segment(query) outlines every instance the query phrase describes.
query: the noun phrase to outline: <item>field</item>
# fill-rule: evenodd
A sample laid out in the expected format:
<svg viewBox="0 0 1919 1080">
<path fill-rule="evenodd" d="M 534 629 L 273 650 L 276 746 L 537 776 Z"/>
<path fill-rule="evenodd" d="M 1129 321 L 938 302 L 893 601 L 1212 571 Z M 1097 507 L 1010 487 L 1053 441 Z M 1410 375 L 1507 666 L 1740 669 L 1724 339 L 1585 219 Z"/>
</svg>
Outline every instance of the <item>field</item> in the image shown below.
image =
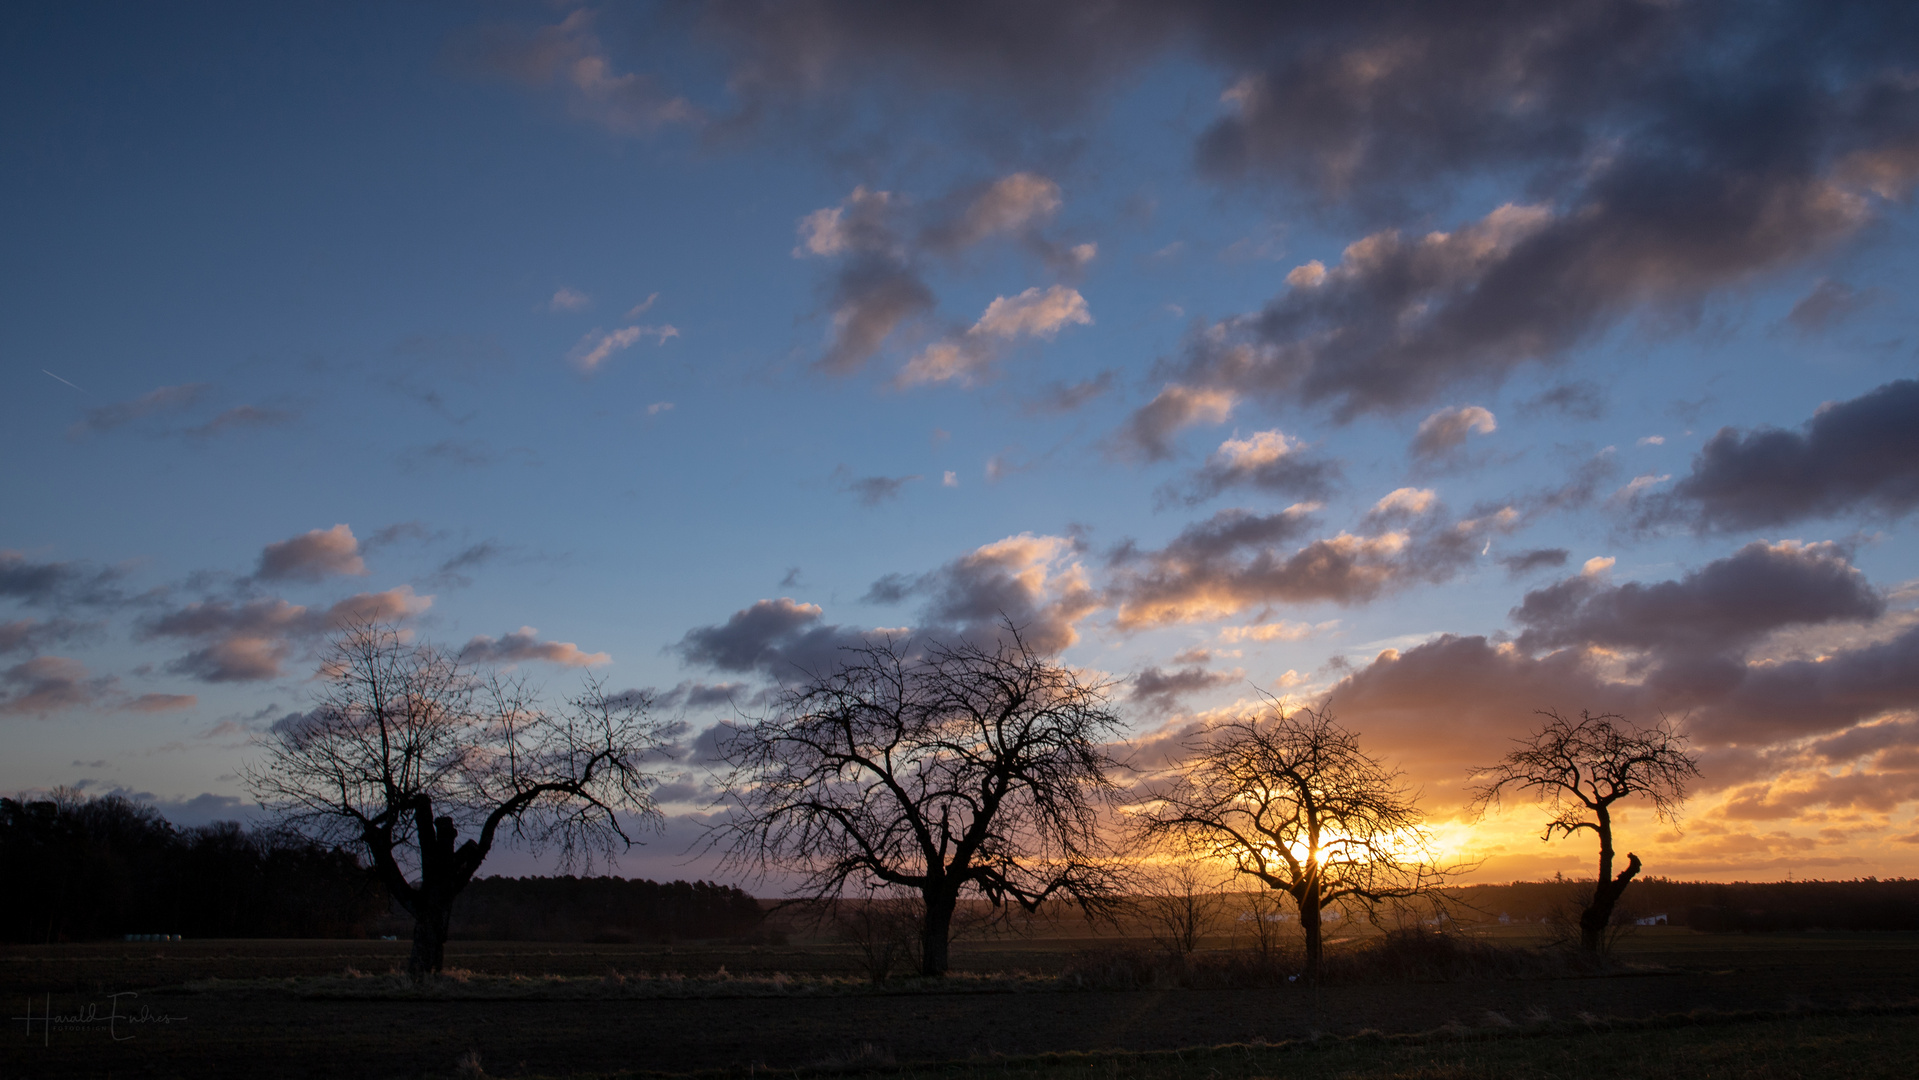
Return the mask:
<svg viewBox="0 0 1919 1080">
<path fill-rule="evenodd" d="M 404 959 L 404 941 L 218 941 L 9 947 L 0 957 L 0 991 L 11 1025 L 0 1043 L 0 1077 L 596 1076 L 703 1073 L 754 1078 L 761 1073 L 1076 1080 L 1122 1077 L 1230 1080 L 1240 1077 L 1675 1077 L 1912 1076 L 1919 1057 L 1919 934 L 1706 935 L 1679 928 L 1647 928 L 1620 944 L 1621 966 L 1604 976 L 1264 988 L 1087 988 L 1059 975 L 1083 968 L 1116 943 L 1074 939 L 985 941 L 956 945 L 956 977 L 935 984 L 902 979 L 879 991 L 862 979 L 854 951 L 835 944 L 638 946 L 455 942 L 449 946 L 449 976 L 417 988 L 390 974 Z"/>
</svg>

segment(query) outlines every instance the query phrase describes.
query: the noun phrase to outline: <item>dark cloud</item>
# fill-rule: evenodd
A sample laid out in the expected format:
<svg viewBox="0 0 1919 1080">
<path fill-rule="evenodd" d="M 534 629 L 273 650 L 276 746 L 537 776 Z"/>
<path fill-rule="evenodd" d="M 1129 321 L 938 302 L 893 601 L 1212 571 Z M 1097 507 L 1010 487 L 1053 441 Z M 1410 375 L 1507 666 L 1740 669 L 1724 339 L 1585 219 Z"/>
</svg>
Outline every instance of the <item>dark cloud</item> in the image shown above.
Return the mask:
<svg viewBox="0 0 1919 1080">
<path fill-rule="evenodd" d="M 1164 460 L 1174 455 L 1173 437 L 1180 431 L 1193 425 L 1222 423 L 1230 417 L 1235 403 L 1234 394 L 1224 390 L 1168 384 L 1146 405 L 1137 410 L 1122 429 L 1114 436 L 1113 449 L 1123 455 L 1140 457 L 1148 461 Z"/>
<path fill-rule="evenodd" d="M 1551 411 L 1582 420 L 1596 420 L 1603 414 L 1605 406 L 1603 391 L 1597 384 L 1582 379 L 1554 386 L 1521 403 L 1521 412 L 1535 416 Z"/>
<path fill-rule="evenodd" d="M 428 540 L 432 534 L 423 521 L 407 521 L 386 526 L 377 530 L 362 543 L 362 550 L 367 551 L 391 545 L 405 540 L 418 542 Z"/>
<path fill-rule="evenodd" d="M 29 618 L 0 623 L 0 655 L 15 652 L 36 653 L 50 645 L 64 643 L 92 635 L 99 631 L 99 624 L 81 622 L 65 618 L 56 618 L 45 621 Z"/>
<path fill-rule="evenodd" d="M 41 715 L 93 702 L 104 688 L 103 681 L 89 678 L 85 665 L 71 658 L 55 656 L 38 656 L 0 671 L 0 713 L 11 714 L 33 713 Z"/>
<path fill-rule="evenodd" d="M 33 562 L 20 551 L 0 550 L 0 595 L 30 605 L 63 606 L 67 605 L 114 606 L 126 600 L 116 583 L 122 576 L 120 571 L 109 568 L 96 568 L 73 562 Z"/>
<path fill-rule="evenodd" d="M 1814 333 L 1828 329 L 1871 303 L 1877 297 L 1874 290 L 1857 290 L 1843 282 L 1831 279 L 1821 279 L 1811 291 L 1794 304 L 1786 316 L 1786 322 L 1801 333 Z"/>
<path fill-rule="evenodd" d="M 1709 678 L 1681 679 L 1682 671 L 1647 681 L 1664 698 L 1692 710 L 1691 727 L 1713 740 L 1731 743 L 1763 743 L 1837 731 L 1890 712 L 1908 712 L 1919 707 L 1919 628 L 1911 628 L 1891 640 L 1853 649 L 1839 650 L 1820 659 L 1726 668 L 1706 673 Z"/>
<path fill-rule="evenodd" d="M 1212 672 L 1201 666 L 1194 665 L 1168 672 L 1156 666 L 1149 666 L 1133 677 L 1130 699 L 1158 711 L 1169 711 L 1176 707 L 1181 698 L 1234 682 L 1241 677 L 1237 672 Z"/>
<path fill-rule="evenodd" d="M 370 622 L 391 623 L 415 616 L 430 606 L 431 597 L 416 596 L 410 587 L 403 586 L 382 592 L 356 594 L 319 611 L 269 596 L 240 603 L 223 600 L 198 601 L 143 618 L 136 633 L 144 639 L 172 638 L 199 641 L 200 647 L 169 663 L 166 670 L 211 682 L 257 681 L 278 677 L 297 643 L 315 638 L 350 624 Z"/>
<path fill-rule="evenodd" d="M 1563 548 L 1545 548 L 1529 550 L 1499 559 L 1500 564 L 1506 567 L 1510 576 L 1517 578 L 1538 569 L 1546 567 L 1563 567 L 1569 558 L 1570 550 Z"/>
<path fill-rule="evenodd" d="M 890 192 L 856 188 L 840 205 L 819 209 L 801 219 L 795 256 L 837 260 L 829 302 L 833 337 L 815 366 L 832 374 L 846 374 L 860 369 L 898 329 L 931 314 L 938 302 L 924 279 L 923 265 L 932 260 L 950 261 L 994 237 L 1012 237 L 1054 268 L 1055 276 L 1073 276 L 1096 251 L 1095 245 L 1070 245 L 1048 239 L 1041 229 L 1061 205 L 1060 188 L 1051 178 L 1019 171 L 987 183 L 966 186 L 926 207 L 916 207 Z M 949 333 L 900 373 L 898 385 L 957 380 L 964 386 L 990 375 L 999 351 L 1012 337 L 1050 337 L 1061 325 L 1091 321 L 1078 292 L 1058 285 L 997 299 L 970 331 Z"/>
<path fill-rule="evenodd" d="M 695 680 L 685 680 L 671 689 L 652 698 L 653 708 L 662 711 L 679 709 L 704 710 L 741 705 L 754 700 L 754 690 L 743 682 L 708 683 Z"/>
<path fill-rule="evenodd" d="M 107 431 L 122 427 L 146 416 L 188 408 L 201 400 L 212 387 L 204 382 L 159 387 L 129 401 L 116 403 L 87 410 L 84 419 L 71 428 L 69 434 L 76 437 L 90 433 Z"/>
<path fill-rule="evenodd" d="M 1202 140 L 1201 165 L 1214 175 L 1274 180 L 1370 216 L 1405 216 L 1404 200 L 1445 203 L 1451 178 L 1524 175 L 1532 187 L 1526 199 L 1436 233 L 1381 229 L 1351 244 L 1335 264 L 1306 263 L 1262 311 L 1201 329 L 1173 374 L 1186 384 L 1224 389 L 1273 404 L 1324 403 L 1340 417 L 1417 408 L 1458 386 L 1495 385 L 1525 364 L 1553 364 L 1637 311 L 1685 311 L 1713 293 L 1825 252 L 1874 221 L 1879 200 L 1904 197 L 1919 169 L 1919 87 L 1900 75 L 1919 39 L 1912 10 L 1889 4 L 1854 7 L 1838 18 L 1820 4 L 1635 5 L 1598 1 L 1528 8 L 1459 5 L 1276 7 L 1239 25 L 1241 46 L 1215 42 L 1252 71 L 1230 94 L 1237 108 Z"/>
<path fill-rule="evenodd" d="M 936 306 L 935 296 L 917 274 L 903 261 L 869 257 L 853 259 L 837 274 L 831 298 L 833 338 L 816 366 L 830 374 L 846 374 L 857 370 L 878 351 L 887 337 L 901 324 L 930 312 Z"/>
<path fill-rule="evenodd" d="M 1119 569 L 1110 588 L 1119 626 L 1131 628 L 1228 617 L 1247 609 L 1275 603 L 1358 603 L 1415 583 L 1445 581 L 1475 560 L 1487 529 L 1498 527 L 1498 520 L 1454 521 L 1424 493 L 1405 491 L 1381 501 L 1384 515 L 1391 518 L 1396 495 L 1423 495 L 1406 530 L 1319 538 L 1294 549 L 1292 542 L 1311 528 L 1311 517 L 1297 508 L 1268 516 L 1230 509 L 1186 529 L 1163 549 L 1146 553 L 1125 545 L 1113 557 Z"/>
<path fill-rule="evenodd" d="M 205 439 L 224 432 L 252 428 L 284 426 L 296 419 L 296 414 L 287 410 L 264 408 L 251 405 L 242 405 L 223 411 L 205 423 L 185 430 L 183 434 L 190 438 Z"/>
<path fill-rule="evenodd" d="M 149 692 L 140 695 L 125 702 L 119 707 L 125 711 L 148 713 L 175 711 L 191 708 L 197 705 L 197 696 L 190 694 L 170 694 Z"/>
<path fill-rule="evenodd" d="M 1595 575 L 1579 575 L 1528 594 L 1511 615 L 1526 628 L 1516 641 L 1522 650 L 1533 651 L 1576 645 L 1651 651 L 1663 661 L 1673 653 L 1714 654 L 1736 651 L 1779 627 L 1873 620 L 1885 611 L 1885 600 L 1836 544 L 1753 543 L 1680 578 L 1648 585 L 1635 582 L 1614 586 Z"/>
<path fill-rule="evenodd" d="M 872 476 L 855 479 L 845 476 L 842 468 L 839 483 L 840 490 L 854 495 L 863 506 L 874 507 L 899 497 L 906 484 L 922 479 L 921 475 L 915 474 L 896 477 Z"/>
<path fill-rule="evenodd" d="M 883 575 L 875 580 L 861 599 L 861 603 L 880 604 L 890 604 L 899 603 L 907 597 L 914 587 L 915 579 L 901 573 L 893 572 Z"/>
<path fill-rule="evenodd" d="M 256 578 L 269 581 L 290 580 L 316 582 L 330 575 L 362 576 L 368 573 L 362 557 L 359 544 L 348 525 L 338 523 L 329 529 L 316 529 L 284 541 L 266 544 L 260 555 L 255 573 Z"/>
<path fill-rule="evenodd" d="M 480 27 L 459 36 L 450 46 L 448 54 L 457 67 L 477 75 L 510 80 L 530 87 L 557 92 L 575 118 L 621 136 L 647 135 L 672 125 L 700 126 L 705 119 L 701 111 L 648 73 L 621 70 L 598 34 L 599 12 L 581 7 L 570 12 L 558 25 L 531 27 L 497 24 Z"/>
<path fill-rule="evenodd" d="M 1641 498 L 1636 517 L 1641 526 L 1682 521 L 1700 531 L 1759 528 L 1860 511 L 1899 517 L 1919 506 L 1919 381 L 1907 379 L 1885 384 L 1855 399 L 1821 407 L 1798 433 L 1768 426 L 1745 432 L 1723 427 L 1695 456 L 1690 473 L 1665 494 Z"/>
<path fill-rule="evenodd" d="M 1100 100 L 1100 90 L 1179 38 L 1188 18 L 1176 5 L 1132 2 L 1067 3 L 1035 5 L 998 0 L 964 5 L 899 5 L 863 0 L 804 0 L 795 4 L 765 0 L 724 0 L 702 7 L 702 26 L 729 52 L 733 65 L 730 85 L 743 103 L 737 126 L 757 126 L 778 117 L 787 124 L 795 113 L 820 104 L 838 115 L 849 91 L 881 84 L 880 103 L 950 101 L 954 91 L 991 102 L 991 112 L 1015 104 L 1028 122 L 1046 125 L 1077 116 Z"/>
<path fill-rule="evenodd" d="M 495 560 L 507 550 L 492 541 L 484 541 L 470 545 L 443 562 L 428 580 L 435 585 L 465 587 L 472 585 L 473 579 L 466 573 Z"/>
<path fill-rule="evenodd" d="M 1073 411 L 1112 390 L 1116 384 L 1116 372 L 1107 369 L 1091 379 L 1070 383 L 1053 382 L 1048 384 L 1035 396 L 1022 404 L 1022 410 L 1030 415 L 1056 414 Z"/>
<path fill-rule="evenodd" d="M 1291 497 L 1318 499 L 1329 495 L 1342 477 L 1340 462 L 1311 454 L 1301 441 L 1274 430 L 1225 441 L 1182 485 L 1167 485 L 1158 493 L 1162 505 L 1177 500 L 1193 506 L 1233 488 L 1246 488 Z"/>
<path fill-rule="evenodd" d="M 865 645 L 866 636 L 849 628 L 823 622 L 821 607 L 784 598 L 760 601 L 731 615 L 724 624 L 690 629 L 673 648 L 686 662 L 732 672 L 760 672 L 779 678 L 830 669 L 843 648 Z"/>
<path fill-rule="evenodd" d="M 1068 538 L 1023 534 L 983 546 L 915 580 L 911 591 L 925 599 L 921 612 L 926 634 L 936 637 L 959 637 L 982 643 L 999 639 L 1007 623 L 1018 629 L 1028 644 L 1044 654 L 1061 651 L 1077 641 L 1076 624 L 1102 604 L 1076 559 L 1080 547 Z"/>
<path fill-rule="evenodd" d="M 461 660 L 482 664 L 515 664 L 532 659 L 573 667 L 584 667 L 607 662 L 611 659 L 605 652 L 587 654 L 572 642 L 540 641 L 535 627 L 523 626 L 519 630 L 494 638 L 475 635 L 459 652 Z"/>
</svg>

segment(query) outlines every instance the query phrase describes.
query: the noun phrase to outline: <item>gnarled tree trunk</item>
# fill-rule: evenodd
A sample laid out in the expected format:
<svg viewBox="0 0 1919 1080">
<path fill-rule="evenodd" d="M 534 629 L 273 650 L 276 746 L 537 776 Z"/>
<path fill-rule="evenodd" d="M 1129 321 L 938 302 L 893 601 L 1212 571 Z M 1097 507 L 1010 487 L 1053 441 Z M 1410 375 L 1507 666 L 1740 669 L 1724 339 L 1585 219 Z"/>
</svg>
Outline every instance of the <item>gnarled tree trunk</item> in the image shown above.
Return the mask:
<svg viewBox="0 0 1919 1080">
<path fill-rule="evenodd" d="M 1582 913 L 1580 920 L 1582 950 L 1596 954 L 1604 949 L 1606 931 L 1617 903 L 1628 885 L 1641 869 L 1641 862 L 1635 853 L 1628 853 L 1628 866 L 1615 877 L 1609 877 L 1611 850 L 1604 849 L 1601 875 L 1592 900 Z"/>
<path fill-rule="evenodd" d="M 957 905 L 957 894 L 942 890 L 937 892 L 930 890 L 924 893 L 925 919 L 922 931 L 922 975 L 929 977 L 944 977 L 949 966 L 951 926 Z"/>
<path fill-rule="evenodd" d="M 1305 980 L 1312 985 L 1317 985 L 1319 981 L 1323 952 L 1322 910 L 1317 892 L 1303 891 L 1298 895 L 1300 920 L 1305 942 Z"/>
</svg>

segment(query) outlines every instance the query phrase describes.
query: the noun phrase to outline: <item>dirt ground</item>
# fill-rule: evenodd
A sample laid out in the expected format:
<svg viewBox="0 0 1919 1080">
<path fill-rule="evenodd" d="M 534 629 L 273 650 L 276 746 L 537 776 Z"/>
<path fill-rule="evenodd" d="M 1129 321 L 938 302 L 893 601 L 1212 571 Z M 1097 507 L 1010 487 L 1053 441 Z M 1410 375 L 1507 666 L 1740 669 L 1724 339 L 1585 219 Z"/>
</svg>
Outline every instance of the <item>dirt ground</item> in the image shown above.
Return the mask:
<svg viewBox="0 0 1919 1080">
<path fill-rule="evenodd" d="M 1623 956 L 1663 971 L 1598 978 L 1231 990 L 1061 990 L 633 1000 L 314 1000 L 247 987 L 207 988 L 202 981 L 388 971 L 404 960 L 405 942 L 180 942 L 13 947 L 0 954 L 0 995 L 10 1027 L 0 1039 L 0 1077 L 292 1077 L 452 1075 L 461 1056 L 476 1052 L 490 1075 L 736 1069 L 749 1073 L 860 1060 L 933 1061 L 1077 1050 L 1148 1050 L 1289 1039 L 1313 1033 L 1401 1032 L 1577 1017 L 1642 1017 L 1684 1012 L 1829 1008 L 1919 1000 L 1919 934 L 1708 935 L 1656 927 L 1622 944 Z M 854 973 L 858 967 L 845 947 L 644 947 L 455 942 L 448 965 L 477 972 L 566 975 L 660 973 Z M 1027 940 L 959 945 L 955 965 L 962 970 L 1055 972 L 1091 942 Z"/>
</svg>

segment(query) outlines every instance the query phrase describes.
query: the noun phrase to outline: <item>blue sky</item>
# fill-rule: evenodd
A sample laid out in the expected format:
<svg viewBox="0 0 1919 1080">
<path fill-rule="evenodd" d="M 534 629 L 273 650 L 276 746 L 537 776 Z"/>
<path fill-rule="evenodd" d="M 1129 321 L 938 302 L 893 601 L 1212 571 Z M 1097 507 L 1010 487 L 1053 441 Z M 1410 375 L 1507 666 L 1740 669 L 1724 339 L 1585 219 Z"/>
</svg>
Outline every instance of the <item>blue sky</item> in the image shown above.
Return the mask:
<svg viewBox="0 0 1919 1080">
<path fill-rule="evenodd" d="M 1255 7 L 1130 4 L 894 9 L 816 0 L 802 5 L 28 6 L 11 19 L 0 70 L 1 358 L 0 789 L 140 792 L 183 821 L 243 813 L 249 742 L 309 699 L 316 649 L 341 618 L 373 612 L 567 693 L 584 674 L 659 691 L 696 731 L 754 705 L 763 688 L 876 627 L 982 635 L 1003 611 L 1071 662 L 1108 675 L 1146 761 L 1180 734 L 1272 695 L 1321 700 L 1418 782 L 1432 811 L 1496 878 L 1584 867 L 1582 851 L 1529 841 L 1523 813 L 1469 831 L 1459 817 L 1465 766 L 1494 759 L 1542 706 L 1683 717 L 1707 766 L 1685 829 L 1650 872 L 1703 878 L 1919 871 L 1919 561 L 1909 537 L 1919 489 L 1912 187 L 1919 174 L 1919 74 L 1913 16 L 1895 6 L 1669 5 Z M 669 874 L 700 802 L 689 794 L 670 832 L 626 869 Z M 708 784 L 695 754 L 676 764 L 688 793 Z"/>
</svg>

